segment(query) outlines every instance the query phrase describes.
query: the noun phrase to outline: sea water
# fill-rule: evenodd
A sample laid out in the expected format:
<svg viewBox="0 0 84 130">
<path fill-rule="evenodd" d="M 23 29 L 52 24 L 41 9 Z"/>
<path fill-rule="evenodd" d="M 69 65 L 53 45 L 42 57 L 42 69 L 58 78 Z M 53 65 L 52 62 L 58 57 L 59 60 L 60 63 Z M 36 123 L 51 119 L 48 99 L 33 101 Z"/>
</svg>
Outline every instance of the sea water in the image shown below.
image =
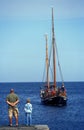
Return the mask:
<svg viewBox="0 0 84 130">
<path fill-rule="evenodd" d="M 65 86 L 67 91 L 68 101 L 67 100 L 67 105 L 63 107 L 50 106 L 44 105 L 41 103 L 40 96 L 40 88 L 42 84 L 43 83 L 37 82 L 32 82 L 30 83 L 0 83 L 0 126 L 4 126 L 9 125 L 8 116 L 8 107 L 6 103 L 6 97 L 9 93 L 11 88 L 13 88 L 14 89 L 16 94 L 18 94 L 20 101 L 19 105 L 18 103 L 19 113 L 19 125 L 24 125 L 25 123 L 25 119 L 24 106 L 26 102 L 26 99 L 29 98 L 31 99 L 31 102 L 33 106 L 32 121 L 32 125 L 41 124 L 45 124 L 49 126 L 50 130 L 84 130 L 84 82 L 65 82 Z M 15 120 L 13 117 L 13 124 L 15 124 Z M 59 82 L 58 85 L 60 84 Z"/>
</svg>

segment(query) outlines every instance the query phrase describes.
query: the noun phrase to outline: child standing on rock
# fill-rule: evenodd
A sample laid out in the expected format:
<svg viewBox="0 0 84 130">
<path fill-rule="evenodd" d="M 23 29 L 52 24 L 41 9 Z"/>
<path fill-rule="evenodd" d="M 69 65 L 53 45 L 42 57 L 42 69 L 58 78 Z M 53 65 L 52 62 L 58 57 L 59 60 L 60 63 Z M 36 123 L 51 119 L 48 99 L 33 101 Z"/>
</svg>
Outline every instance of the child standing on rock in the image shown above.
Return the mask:
<svg viewBox="0 0 84 130">
<path fill-rule="evenodd" d="M 26 125 L 28 126 L 29 124 L 29 127 L 32 123 L 32 104 L 30 103 L 30 99 L 27 99 L 27 103 L 25 105 L 24 109 L 26 117 Z"/>
</svg>

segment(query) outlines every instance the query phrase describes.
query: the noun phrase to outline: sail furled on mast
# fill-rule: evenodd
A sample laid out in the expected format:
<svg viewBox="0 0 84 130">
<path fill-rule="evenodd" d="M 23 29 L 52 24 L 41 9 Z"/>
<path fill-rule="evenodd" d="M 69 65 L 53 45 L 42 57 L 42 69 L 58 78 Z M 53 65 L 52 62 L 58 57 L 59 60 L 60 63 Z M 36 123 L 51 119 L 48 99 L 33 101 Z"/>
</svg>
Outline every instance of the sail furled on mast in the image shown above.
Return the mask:
<svg viewBox="0 0 84 130">
<path fill-rule="evenodd" d="M 53 75 L 54 79 L 54 88 L 56 88 L 56 56 L 55 43 L 55 39 L 54 26 L 54 20 L 53 7 L 52 10 L 52 40 L 53 52 L 53 73 L 54 77 Z"/>
<path fill-rule="evenodd" d="M 49 65 L 48 52 L 48 40 L 47 35 L 45 35 L 46 43 L 46 80 L 48 87 L 49 90 Z"/>
<path fill-rule="evenodd" d="M 54 80 L 54 84 L 56 88 L 56 62 L 58 62 L 58 65 L 61 78 L 62 82 L 63 85 L 64 83 L 63 76 L 61 67 L 59 59 L 57 46 L 55 37 L 54 26 L 54 18 L 53 7 L 52 10 L 52 39 L 53 53 L 53 65 L 54 73 L 53 71 L 54 75 L 53 73 Z"/>
</svg>

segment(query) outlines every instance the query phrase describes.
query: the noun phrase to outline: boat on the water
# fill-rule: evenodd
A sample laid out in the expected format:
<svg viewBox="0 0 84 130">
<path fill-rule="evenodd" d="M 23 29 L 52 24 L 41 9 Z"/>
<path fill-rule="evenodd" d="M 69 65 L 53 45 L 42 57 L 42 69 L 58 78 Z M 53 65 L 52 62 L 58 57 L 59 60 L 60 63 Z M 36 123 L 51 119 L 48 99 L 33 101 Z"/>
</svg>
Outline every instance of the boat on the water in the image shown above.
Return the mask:
<svg viewBox="0 0 84 130">
<path fill-rule="evenodd" d="M 61 66 L 59 60 L 57 47 L 55 38 L 54 25 L 54 20 L 53 7 L 52 10 L 52 46 L 50 51 L 50 55 L 48 57 L 48 39 L 46 34 L 46 68 L 45 72 L 46 74 L 46 78 L 44 82 L 43 80 L 43 86 L 41 86 L 40 95 L 42 103 L 46 104 L 47 105 L 52 105 L 63 106 L 67 104 L 67 93 L 65 87 L 62 73 L 61 68 Z M 60 74 L 62 81 L 60 86 L 57 86 L 56 75 L 56 67 L 58 61 L 58 65 L 60 73 Z M 51 62 L 51 58 L 52 60 L 53 68 L 51 72 L 52 72 L 53 81 L 50 81 L 50 74 Z"/>
</svg>

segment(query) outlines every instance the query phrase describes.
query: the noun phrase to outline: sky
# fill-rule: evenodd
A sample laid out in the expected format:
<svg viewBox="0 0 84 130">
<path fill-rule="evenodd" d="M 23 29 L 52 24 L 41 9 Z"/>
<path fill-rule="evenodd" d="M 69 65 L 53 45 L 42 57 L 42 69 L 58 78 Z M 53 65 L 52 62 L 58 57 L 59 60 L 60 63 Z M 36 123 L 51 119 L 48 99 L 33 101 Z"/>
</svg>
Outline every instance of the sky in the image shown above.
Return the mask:
<svg viewBox="0 0 84 130">
<path fill-rule="evenodd" d="M 82 0 L 0 0 L 0 82 L 40 82 L 42 81 L 45 62 L 45 35 L 47 32 L 48 38 L 48 43 L 50 48 L 51 42 L 51 9 L 53 6 L 54 12 L 54 16 L 55 36 L 57 45 L 62 72 L 64 80 L 65 81 L 84 81 L 84 68 L 83 70 L 84 64 L 84 1 Z M 58 70 L 57 71 L 57 81 L 61 81 Z"/>
</svg>

